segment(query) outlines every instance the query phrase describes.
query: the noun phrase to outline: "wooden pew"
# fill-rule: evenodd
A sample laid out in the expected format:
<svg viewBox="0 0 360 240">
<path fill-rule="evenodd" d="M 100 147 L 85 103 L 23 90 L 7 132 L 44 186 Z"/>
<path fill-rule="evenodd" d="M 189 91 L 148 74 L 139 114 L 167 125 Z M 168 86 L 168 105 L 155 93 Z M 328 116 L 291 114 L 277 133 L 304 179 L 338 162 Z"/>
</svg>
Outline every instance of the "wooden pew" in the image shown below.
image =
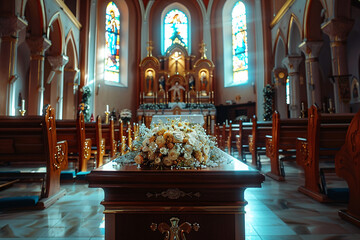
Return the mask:
<svg viewBox="0 0 360 240">
<path fill-rule="evenodd" d="M 251 164 L 256 167 L 261 167 L 260 156 L 262 154 L 266 154 L 266 135 L 271 135 L 272 123 L 271 121 L 263 121 L 259 122 L 257 121 L 257 117 L 254 115 L 251 120 L 252 120 L 252 133 L 248 137 L 249 150 L 252 156 L 252 162 Z"/>
<path fill-rule="evenodd" d="M 306 137 L 307 131 L 307 119 L 280 119 L 280 115 L 276 110 L 272 116 L 272 131 L 271 135 L 266 135 L 266 154 L 270 159 L 271 167 L 271 171 L 266 174 L 270 177 L 278 181 L 285 181 L 285 174 L 284 169 L 282 163 L 283 160 L 295 160 L 296 139 L 299 137 Z M 284 155 L 283 159 L 278 158 L 280 154 Z"/>
<path fill-rule="evenodd" d="M 114 121 L 112 117 L 111 116 L 109 123 L 110 124 L 102 124 L 102 134 L 106 144 L 105 147 L 106 153 L 108 153 L 111 158 L 115 157 L 117 150 L 117 142 L 115 138 L 115 134 Z"/>
<path fill-rule="evenodd" d="M 320 177 L 320 165 L 319 167 L 320 160 L 334 161 L 334 157 L 336 153 L 344 143 L 348 127 L 354 115 L 355 114 L 327 114 L 321 115 L 319 110 L 316 106 L 312 106 L 308 112 L 308 117 L 307 138 L 298 138 L 296 145 L 296 163 L 304 168 L 305 185 L 298 188 L 299 191 L 312 198 L 320 202 L 327 202 L 331 201 L 325 193 L 325 189 L 323 189 Z"/>
<path fill-rule="evenodd" d="M 66 140 L 68 143 L 68 153 L 69 161 L 74 160 L 77 162 L 76 170 L 83 172 L 87 171 L 87 163 L 91 156 L 91 138 L 85 138 L 85 123 L 83 111 L 79 111 L 76 120 L 56 120 L 57 130 L 57 134 L 58 140 Z"/>
<path fill-rule="evenodd" d="M 55 110 L 48 104 L 44 109 L 43 116 L 30 116 L 20 117 L 0 116 L 0 178 L 4 180 L 17 179 L 37 179 L 42 181 L 41 195 L 40 200 L 34 208 L 44 209 L 49 206 L 66 193 L 66 191 L 60 189 L 60 176 L 61 170 L 66 169 L 68 164 L 67 152 L 68 150 L 66 141 L 57 142 L 55 115 Z"/>
<path fill-rule="evenodd" d="M 91 153 L 96 159 L 96 167 L 102 166 L 103 164 L 103 157 L 105 153 L 105 140 L 102 136 L 102 131 L 101 118 L 98 114 L 96 121 L 97 122 L 85 123 L 86 133 L 86 138 L 90 138 L 92 143 L 91 152 Z"/>
<path fill-rule="evenodd" d="M 343 219 L 348 221 L 360 227 L 360 110 L 355 116 L 352 121 L 348 128 L 344 145 L 341 147 L 340 151 L 336 153 L 335 160 L 336 174 L 340 177 L 346 180 L 349 188 L 349 197 L 348 210 L 339 210 L 339 216 Z"/>
<path fill-rule="evenodd" d="M 238 135 L 236 141 L 236 146 L 238 150 L 240 160 L 246 162 L 246 154 L 250 153 L 249 148 L 249 135 L 251 135 L 252 129 L 252 123 L 250 122 L 246 122 L 240 121 L 239 124 L 238 131 Z"/>
</svg>

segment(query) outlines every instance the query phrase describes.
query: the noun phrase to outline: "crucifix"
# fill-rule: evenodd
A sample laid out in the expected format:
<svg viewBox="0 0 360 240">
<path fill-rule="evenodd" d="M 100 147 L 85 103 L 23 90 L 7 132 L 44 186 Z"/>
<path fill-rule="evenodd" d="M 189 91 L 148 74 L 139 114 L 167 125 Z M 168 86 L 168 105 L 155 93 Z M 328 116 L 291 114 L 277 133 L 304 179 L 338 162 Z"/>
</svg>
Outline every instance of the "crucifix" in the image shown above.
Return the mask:
<svg viewBox="0 0 360 240">
<path fill-rule="evenodd" d="M 177 52 L 174 53 L 174 56 L 171 57 L 175 60 L 175 73 L 178 74 L 178 61 L 181 57 L 181 53 Z"/>
<path fill-rule="evenodd" d="M 203 42 L 205 41 L 203 41 L 198 45 L 200 45 L 200 49 L 199 51 L 201 54 L 201 59 L 204 59 L 208 58 L 206 56 L 206 52 L 207 50 L 205 46 L 207 45 Z"/>
</svg>

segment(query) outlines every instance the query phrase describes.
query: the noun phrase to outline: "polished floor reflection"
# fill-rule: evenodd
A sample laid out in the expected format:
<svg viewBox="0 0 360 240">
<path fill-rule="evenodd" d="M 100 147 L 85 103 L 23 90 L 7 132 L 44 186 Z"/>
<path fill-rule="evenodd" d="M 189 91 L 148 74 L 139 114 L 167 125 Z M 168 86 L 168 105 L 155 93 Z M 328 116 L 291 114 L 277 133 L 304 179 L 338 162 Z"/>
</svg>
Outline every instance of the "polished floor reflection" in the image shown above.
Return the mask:
<svg viewBox="0 0 360 240">
<path fill-rule="evenodd" d="M 341 240 L 360 239 L 360 229 L 340 219 L 337 214 L 338 209 L 346 208 L 346 203 L 333 203 L 321 204 L 305 196 L 297 191 L 297 187 L 303 184 L 302 170 L 293 163 L 285 164 L 286 182 L 277 182 L 267 177 L 262 188 L 246 190 L 245 196 L 249 203 L 246 207 L 246 239 L 257 240 L 299 240 Z M 0 212 L 0 239 L 104 239 L 104 221 L 103 208 L 100 203 L 104 195 L 102 189 L 89 188 L 85 182 L 66 182 L 61 185 L 68 193 L 46 210 L 18 211 L 8 211 Z M 269 170 L 269 159 L 263 158 L 262 173 Z M 2 196 L 12 190 L 8 189 L 0 192 Z"/>
</svg>

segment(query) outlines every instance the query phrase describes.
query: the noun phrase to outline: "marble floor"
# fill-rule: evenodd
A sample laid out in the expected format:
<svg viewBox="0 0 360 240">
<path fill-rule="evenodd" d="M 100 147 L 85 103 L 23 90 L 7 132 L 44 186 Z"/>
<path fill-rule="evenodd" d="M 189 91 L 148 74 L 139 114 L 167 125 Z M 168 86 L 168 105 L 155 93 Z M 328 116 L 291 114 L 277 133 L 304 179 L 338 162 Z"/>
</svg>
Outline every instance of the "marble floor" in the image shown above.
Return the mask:
<svg viewBox="0 0 360 240">
<path fill-rule="evenodd" d="M 253 240 L 351 240 L 360 240 L 360 229 L 338 218 L 337 210 L 346 208 L 346 203 L 332 203 L 322 204 L 315 201 L 298 192 L 297 187 L 303 184 L 302 170 L 293 163 L 285 164 L 286 182 L 277 182 L 267 177 L 261 189 L 246 189 L 245 198 L 250 202 L 246 207 L 246 240 Z M 63 182 L 62 186 L 68 193 L 47 209 L 43 210 L 21 211 L 6 211 L 0 212 L 0 239 L 78 239 L 104 239 L 104 221 L 103 208 L 100 203 L 104 196 L 103 190 L 91 188 L 84 182 Z M 264 173 L 269 170 L 269 159 L 263 158 L 261 171 Z M 5 193 L 1 190 L 0 195 Z"/>
</svg>

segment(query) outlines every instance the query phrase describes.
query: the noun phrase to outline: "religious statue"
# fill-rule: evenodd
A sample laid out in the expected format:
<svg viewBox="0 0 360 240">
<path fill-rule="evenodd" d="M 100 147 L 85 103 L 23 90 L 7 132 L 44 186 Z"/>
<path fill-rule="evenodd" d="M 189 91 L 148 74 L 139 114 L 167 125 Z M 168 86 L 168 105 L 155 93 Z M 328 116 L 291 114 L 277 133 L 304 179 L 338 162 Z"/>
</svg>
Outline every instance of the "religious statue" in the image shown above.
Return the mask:
<svg viewBox="0 0 360 240">
<path fill-rule="evenodd" d="M 201 71 L 201 79 L 200 77 L 201 87 L 202 95 L 206 95 L 207 86 L 208 82 L 206 73 L 205 72 L 204 70 L 202 73 Z"/>
<path fill-rule="evenodd" d="M 175 85 L 172 86 L 169 90 L 169 91 L 173 91 L 173 101 L 179 102 L 181 99 L 181 97 L 180 90 L 184 90 L 185 92 L 185 88 L 183 86 L 179 85 L 179 82 L 176 82 Z"/>
<path fill-rule="evenodd" d="M 193 89 L 195 86 L 195 81 L 193 75 L 190 75 L 189 80 L 189 89 Z"/>
<path fill-rule="evenodd" d="M 148 71 L 147 73 L 146 82 L 147 91 L 147 95 L 152 95 L 153 85 L 153 73 L 152 71 Z"/>
<path fill-rule="evenodd" d="M 162 87 L 162 89 L 165 89 L 165 79 L 163 75 L 159 78 L 158 83 L 159 81 L 159 88 Z"/>
</svg>

